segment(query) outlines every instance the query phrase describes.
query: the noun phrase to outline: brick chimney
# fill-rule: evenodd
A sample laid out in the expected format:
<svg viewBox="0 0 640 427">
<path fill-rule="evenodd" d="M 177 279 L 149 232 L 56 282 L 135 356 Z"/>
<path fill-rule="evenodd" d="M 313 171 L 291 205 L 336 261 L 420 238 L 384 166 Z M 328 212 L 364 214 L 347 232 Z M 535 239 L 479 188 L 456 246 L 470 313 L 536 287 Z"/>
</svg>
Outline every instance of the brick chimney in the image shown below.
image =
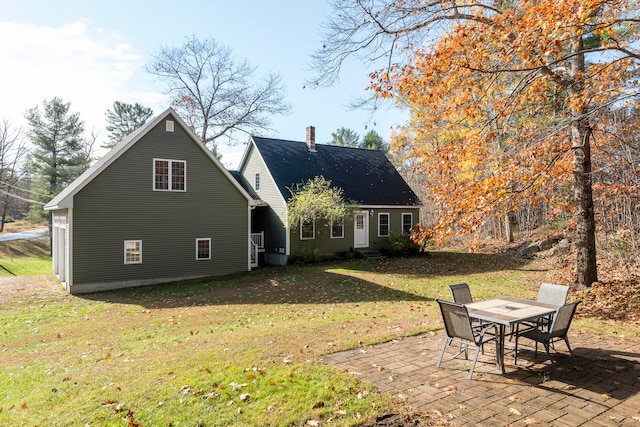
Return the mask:
<svg viewBox="0 0 640 427">
<path fill-rule="evenodd" d="M 316 152 L 315 137 L 315 127 L 309 125 L 306 129 L 306 142 L 308 146 L 310 152 Z"/>
</svg>

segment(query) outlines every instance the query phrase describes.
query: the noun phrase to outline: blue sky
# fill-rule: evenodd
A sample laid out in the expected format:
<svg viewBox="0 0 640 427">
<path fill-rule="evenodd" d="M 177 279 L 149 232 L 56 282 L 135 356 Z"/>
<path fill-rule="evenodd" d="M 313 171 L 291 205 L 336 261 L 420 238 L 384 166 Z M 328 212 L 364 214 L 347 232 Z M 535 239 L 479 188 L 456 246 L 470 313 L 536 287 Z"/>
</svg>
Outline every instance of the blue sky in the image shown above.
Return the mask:
<svg viewBox="0 0 640 427">
<path fill-rule="evenodd" d="M 351 111 L 346 107 L 354 98 L 366 96 L 367 74 L 371 67 L 356 61 L 346 64 L 337 85 L 324 89 L 304 88 L 305 80 L 313 76 L 309 68 L 311 53 L 321 45 L 320 27 L 331 10 L 326 1 L 204 1 L 184 0 L 180 2 L 128 0 L 92 1 L 60 0 L 56 1 L 0 0 L 0 95 L 0 119 L 7 119 L 16 127 L 25 128 L 24 111 L 56 96 L 71 104 L 72 112 L 79 112 L 88 130 L 99 132 L 99 143 L 106 141 L 104 114 L 115 101 L 138 102 L 160 113 L 169 106 L 164 83 L 142 70 L 145 64 L 162 45 L 179 46 L 192 33 L 203 39 L 211 37 L 232 48 L 236 56 L 245 57 L 258 68 L 258 75 L 270 72 L 281 73 L 287 92 L 287 102 L 293 107 L 290 115 L 272 117 L 273 132 L 262 136 L 304 141 L 306 125 L 315 125 L 317 143 L 329 142 L 332 132 L 343 126 L 354 130 L 362 136 L 372 128 L 388 140 L 391 127 L 402 123 L 405 114 L 398 111 L 378 111 L 372 116 L 370 111 Z M 244 147 L 222 147 L 223 163 L 232 168 L 236 166 Z"/>
</svg>

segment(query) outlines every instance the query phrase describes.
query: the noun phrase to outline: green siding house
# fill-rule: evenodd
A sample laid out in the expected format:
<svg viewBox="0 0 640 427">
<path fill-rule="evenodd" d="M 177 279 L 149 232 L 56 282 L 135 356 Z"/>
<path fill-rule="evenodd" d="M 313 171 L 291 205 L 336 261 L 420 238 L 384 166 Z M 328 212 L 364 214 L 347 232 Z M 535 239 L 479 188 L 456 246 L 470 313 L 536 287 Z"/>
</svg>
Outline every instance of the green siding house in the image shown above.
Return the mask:
<svg viewBox="0 0 640 427">
<path fill-rule="evenodd" d="M 254 200 L 219 162 L 172 109 L 169 109 L 127 137 L 46 205 L 45 209 L 52 211 L 53 223 L 52 236 L 53 270 L 59 279 L 71 293 L 82 293 L 248 271 L 252 264 L 251 213 L 255 206 Z"/>
<path fill-rule="evenodd" d="M 256 202 L 256 207 L 252 212 L 252 236 L 258 235 L 265 261 L 270 264 L 286 264 L 290 257 L 302 256 L 311 249 L 318 250 L 322 255 L 353 251 L 378 251 L 389 246 L 389 236 L 407 233 L 419 220 L 420 200 L 383 153 L 379 151 L 327 145 L 315 143 L 315 129 L 310 126 L 307 130 L 306 141 L 293 141 L 252 136 L 240 163 L 239 170 L 234 175 Z M 303 184 L 317 176 L 321 176 L 343 190 L 344 199 L 357 202 L 359 208 L 351 222 L 331 225 L 328 238 L 321 238 L 317 231 L 328 224 L 313 224 L 312 231 L 303 235 L 303 227 L 290 228 L 287 224 L 287 202 L 291 195 L 290 189 Z"/>
</svg>

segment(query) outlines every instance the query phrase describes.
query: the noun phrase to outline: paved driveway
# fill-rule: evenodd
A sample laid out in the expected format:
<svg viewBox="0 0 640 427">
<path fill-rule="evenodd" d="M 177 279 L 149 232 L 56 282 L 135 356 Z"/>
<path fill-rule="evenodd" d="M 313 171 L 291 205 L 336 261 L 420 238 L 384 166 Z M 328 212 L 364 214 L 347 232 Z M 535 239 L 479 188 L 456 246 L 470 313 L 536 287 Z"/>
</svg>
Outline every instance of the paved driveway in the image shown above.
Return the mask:
<svg viewBox="0 0 640 427">
<path fill-rule="evenodd" d="M 6 241 L 26 239 L 32 239 L 44 236 L 48 231 L 48 227 L 38 229 L 13 233 L 6 233 L 0 234 L 0 242 Z"/>
<path fill-rule="evenodd" d="M 500 375 L 495 365 L 495 353 L 489 344 L 484 355 L 480 356 L 472 380 L 467 380 L 469 361 L 451 358 L 454 352 L 447 353 L 439 370 L 435 366 L 444 335 L 441 331 L 362 348 L 326 355 L 324 361 L 348 371 L 362 380 L 373 382 L 380 391 L 390 393 L 395 399 L 425 412 L 437 411 L 450 416 L 454 425 L 467 426 L 620 426 L 640 426 L 640 342 L 628 342 L 572 331 L 568 334 L 579 364 L 575 367 L 562 342 L 555 345 L 561 353 L 555 357 L 562 374 L 562 378 L 555 378 L 543 352 L 534 365 L 532 348 L 522 348 L 518 358 L 518 367 L 507 363 L 507 374 Z M 512 361 L 512 354 L 507 351 L 507 357 Z"/>
</svg>

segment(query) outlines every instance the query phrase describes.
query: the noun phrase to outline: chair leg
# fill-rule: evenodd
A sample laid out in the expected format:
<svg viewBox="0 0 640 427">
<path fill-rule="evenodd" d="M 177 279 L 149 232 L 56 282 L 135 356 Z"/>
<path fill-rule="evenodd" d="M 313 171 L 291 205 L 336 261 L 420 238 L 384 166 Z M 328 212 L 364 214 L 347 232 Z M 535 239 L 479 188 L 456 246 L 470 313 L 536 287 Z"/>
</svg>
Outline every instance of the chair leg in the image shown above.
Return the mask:
<svg viewBox="0 0 640 427">
<path fill-rule="evenodd" d="M 449 343 L 450 339 L 447 337 L 445 337 L 441 351 L 437 362 L 436 367 L 440 367 L 446 348 Z"/>
<path fill-rule="evenodd" d="M 515 340 L 514 357 L 514 365 L 518 364 L 517 363 L 518 344 L 518 332 L 516 328 Z"/>
<path fill-rule="evenodd" d="M 471 365 L 468 377 L 468 379 L 472 379 L 472 375 L 479 355 L 480 350 L 482 345 L 478 345 L 480 346 L 476 346 L 476 349 L 472 364 Z"/>
<path fill-rule="evenodd" d="M 572 358 L 575 366 L 576 364 L 577 366 L 577 360 L 570 346 L 569 341 L 567 336 L 565 334 L 564 339 L 564 340 Z"/>
<path fill-rule="evenodd" d="M 553 370 L 555 375 L 558 377 L 560 376 L 558 371 L 556 365 L 554 358 L 551 355 L 550 350 L 551 346 L 550 342 L 545 341 L 543 344 L 545 348 L 547 356 L 547 358 L 551 361 Z"/>
</svg>

